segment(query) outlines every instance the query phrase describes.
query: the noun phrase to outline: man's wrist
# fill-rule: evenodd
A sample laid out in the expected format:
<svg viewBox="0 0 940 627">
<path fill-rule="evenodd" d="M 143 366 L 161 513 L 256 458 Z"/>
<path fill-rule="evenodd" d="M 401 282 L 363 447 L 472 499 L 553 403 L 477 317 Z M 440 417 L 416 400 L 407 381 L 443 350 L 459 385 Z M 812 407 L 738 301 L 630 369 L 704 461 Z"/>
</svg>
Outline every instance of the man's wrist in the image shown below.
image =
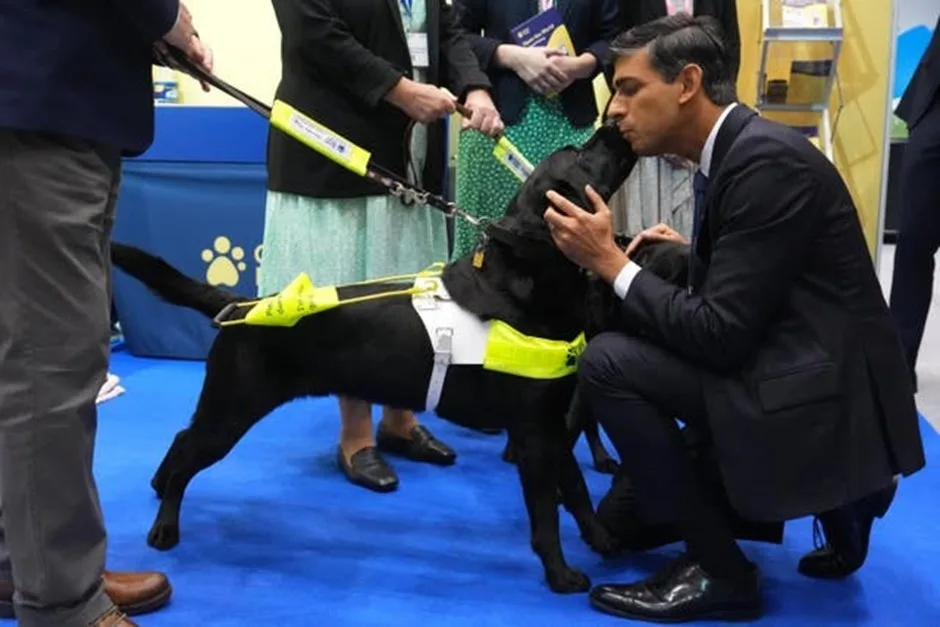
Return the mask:
<svg viewBox="0 0 940 627">
<path fill-rule="evenodd" d="M 625 266 L 629 263 L 629 259 L 621 250 L 617 249 L 605 255 L 595 267 L 594 272 L 607 283 L 612 285 Z"/>
</svg>

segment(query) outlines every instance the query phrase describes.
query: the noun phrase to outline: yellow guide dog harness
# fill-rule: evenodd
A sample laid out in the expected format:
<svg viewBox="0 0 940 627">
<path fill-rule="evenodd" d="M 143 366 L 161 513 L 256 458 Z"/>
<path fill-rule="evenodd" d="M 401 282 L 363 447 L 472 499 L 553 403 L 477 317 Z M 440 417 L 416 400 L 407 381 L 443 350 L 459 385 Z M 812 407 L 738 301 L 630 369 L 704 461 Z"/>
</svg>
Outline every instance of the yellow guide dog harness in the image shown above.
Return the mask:
<svg viewBox="0 0 940 627">
<path fill-rule="evenodd" d="M 411 295 L 414 309 L 424 325 L 434 352 L 434 363 L 428 387 L 425 410 L 437 409 L 449 365 L 478 365 L 487 370 L 526 378 L 547 380 L 561 378 L 575 373 L 578 359 L 587 344 L 583 332 L 572 341 L 550 340 L 525 335 L 506 323 L 496 320 L 483 321 L 454 302 L 440 279 L 442 263 L 420 273 L 383 278 L 350 285 L 380 284 L 413 280 L 412 287 L 339 300 L 337 286 L 315 287 L 307 274 L 301 274 L 279 294 L 254 301 L 233 304 L 218 315 L 215 322 L 222 327 L 239 324 L 260 326 L 293 327 L 301 318 L 344 305 L 400 295 Z M 242 318 L 223 320 L 234 309 L 249 309 Z"/>
</svg>

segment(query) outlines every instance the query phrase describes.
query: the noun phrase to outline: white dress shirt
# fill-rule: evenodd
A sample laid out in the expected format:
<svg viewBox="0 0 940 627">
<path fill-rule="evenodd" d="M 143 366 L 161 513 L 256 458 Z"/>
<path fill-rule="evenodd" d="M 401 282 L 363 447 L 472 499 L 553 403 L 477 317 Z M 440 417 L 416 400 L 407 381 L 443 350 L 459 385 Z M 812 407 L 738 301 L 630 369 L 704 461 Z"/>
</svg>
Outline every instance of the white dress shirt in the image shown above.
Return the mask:
<svg viewBox="0 0 940 627">
<path fill-rule="evenodd" d="M 704 176 L 709 177 L 712 155 L 717 135 L 720 129 L 731 110 L 735 107 L 737 103 L 733 103 L 724 109 L 708 135 L 699 160 L 700 170 Z M 620 299 L 624 299 L 635 277 L 642 268 L 633 261 L 629 261 L 616 278 L 613 284 L 613 289 Z"/>
</svg>

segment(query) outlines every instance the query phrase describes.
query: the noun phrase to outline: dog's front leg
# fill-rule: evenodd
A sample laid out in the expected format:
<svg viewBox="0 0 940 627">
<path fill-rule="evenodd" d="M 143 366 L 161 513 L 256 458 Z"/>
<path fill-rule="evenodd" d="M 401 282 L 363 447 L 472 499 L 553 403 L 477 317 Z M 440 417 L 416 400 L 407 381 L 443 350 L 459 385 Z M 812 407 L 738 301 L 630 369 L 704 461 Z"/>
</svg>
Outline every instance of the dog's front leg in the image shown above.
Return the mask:
<svg viewBox="0 0 940 627">
<path fill-rule="evenodd" d="M 528 434 L 524 435 L 509 433 L 517 456 L 516 463 L 519 471 L 523 493 L 530 521 L 531 533 L 531 546 L 541 560 L 547 582 L 551 590 L 557 593 L 586 592 L 590 587 L 590 580 L 585 574 L 568 566 L 562 553 L 559 529 L 559 516 L 557 503 L 558 477 L 558 466 L 550 444 L 544 437 Z"/>
</svg>

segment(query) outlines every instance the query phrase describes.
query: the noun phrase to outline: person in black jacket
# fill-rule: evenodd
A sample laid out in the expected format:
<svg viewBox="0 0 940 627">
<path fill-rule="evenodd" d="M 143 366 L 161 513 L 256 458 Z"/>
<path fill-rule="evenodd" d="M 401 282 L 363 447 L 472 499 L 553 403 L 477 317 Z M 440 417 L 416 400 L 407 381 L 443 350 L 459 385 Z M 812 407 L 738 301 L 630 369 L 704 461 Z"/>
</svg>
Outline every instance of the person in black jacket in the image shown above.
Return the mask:
<svg viewBox="0 0 940 627">
<path fill-rule="evenodd" d="M 671 285 L 639 267 L 613 241 L 610 208 L 594 193 L 591 213 L 549 191 L 545 216 L 556 245 L 573 261 L 608 282 L 621 301 L 622 330 L 593 337 L 579 361 L 579 390 L 616 447 L 634 485 L 643 520 L 675 525 L 687 550 L 663 571 L 639 583 L 598 586 L 590 595 L 596 608 L 625 617 L 653 621 L 758 617 L 763 609 L 757 570 L 737 545 L 726 516 L 698 475 L 676 419 L 710 439 L 731 507 L 750 521 L 782 521 L 817 513 L 827 543 L 801 560 L 800 571 L 813 577 L 840 577 L 865 563 L 873 520 L 886 514 L 896 491 L 895 476 L 916 473 L 925 463 L 918 416 L 900 344 L 881 290 L 851 195 L 834 165 L 797 131 L 761 117 L 737 101 L 731 58 L 715 20 L 680 13 L 636 27 L 615 40 L 614 96 L 608 112 L 638 155 L 675 154 L 697 163 L 703 199 L 688 251 L 689 285 Z M 635 238 L 686 241 L 665 226 Z"/>
<path fill-rule="evenodd" d="M 940 106 L 940 18 L 932 38 L 897 108 L 897 115 L 909 125 L 909 140 L 904 152 L 901 174 L 901 217 L 894 263 L 890 302 L 891 312 L 899 330 L 913 384 L 917 388 L 916 363 L 932 297 L 935 261 L 934 257 L 940 246 Z"/>
<path fill-rule="evenodd" d="M 373 161 L 437 193 L 443 189 L 446 133 L 442 119 L 455 111 L 455 96 L 475 112 L 467 125 L 492 135 L 503 128 L 489 93 L 490 85 L 445 0 L 273 0 L 282 39 L 282 74 L 276 96 L 372 153 Z M 268 188 L 260 294 L 282 290 L 299 272 L 306 272 L 317 285 L 334 285 L 385 276 L 417 272 L 447 257 L 447 239 L 444 216 L 428 206 L 405 205 L 384 188 L 341 167 L 279 131 L 271 129 L 268 151 Z M 380 449 L 423 462 L 452 464 L 457 454 L 419 424 L 412 412 L 385 407 L 377 435 L 373 438 L 371 405 L 365 401 L 340 397 L 342 424 L 337 462 L 349 481 L 383 493 L 397 488 L 398 476 L 381 455 Z"/>
<path fill-rule="evenodd" d="M 110 625 L 133 625 L 115 606 L 132 613 L 156 609 L 169 600 L 171 588 L 163 573 L 114 573 L 105 571 L 106 533 L 93 474 L 93 458 L 97 421 L 95 399 L 107 373 L 110 340 L 109 291 L 110 275 L 109 240 L 120 179 L 122 154 L 140 154 L 153 140 L 152 50 L 156 43 L 175 45 L 209 69 L 212 57 L 195 34 L 189 12 L 176 0 L 127 0 L 120 2 L 85 2 L 0 0 L 0 295 L 0 492 L 0 617 L 16 617 L 23 627 Z"/>
</svg>

